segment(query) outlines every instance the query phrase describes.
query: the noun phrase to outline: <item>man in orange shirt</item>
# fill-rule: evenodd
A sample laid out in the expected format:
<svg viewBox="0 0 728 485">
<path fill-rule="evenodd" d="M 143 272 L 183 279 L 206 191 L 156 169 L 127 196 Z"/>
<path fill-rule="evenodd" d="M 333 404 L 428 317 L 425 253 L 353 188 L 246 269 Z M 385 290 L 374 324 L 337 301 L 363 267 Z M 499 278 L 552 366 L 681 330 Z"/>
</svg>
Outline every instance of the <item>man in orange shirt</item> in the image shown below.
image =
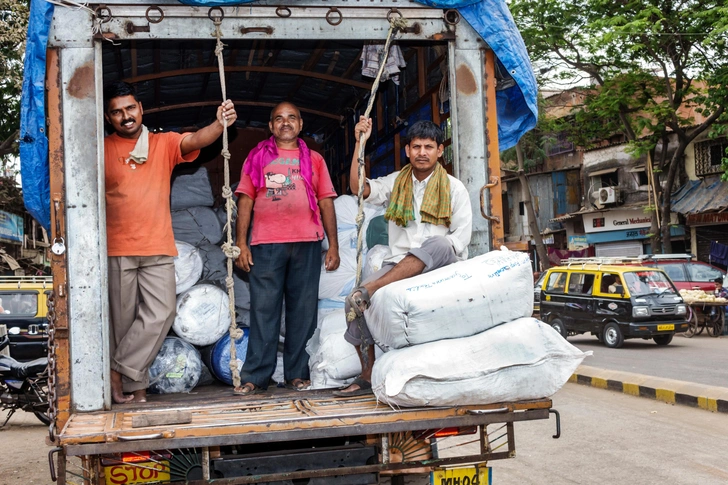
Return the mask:
<svg viewBox="0 0 728 485">
<path fill-rule="evenodd" d="M 237 243 L 241 251 L 235 265 L 250 273 L 251 319 L 248 350 L 241 374 L 243 386 L 234 393 L 241 395 L 255 394 L 266 388 L 275 369 L 283 299 L 285 295 L 286 331 L 283 354 L 286 387 L 302 391 L 310 386 L 308 360 L 305 346 L 316 328 L 319 280 L 321 265 L 321 242 L 326 234 L 329 244 L 324 261 L 326 271 L 335 271 L 339 265 L 337 230 L 333 199 L 336 195 L 323 157 L 306 146 L 298 136 L 304 124 L 299 109 L 291 103 L 283 102 L 274 107 L 270 118 L 269 127 L 273 135 L 260 143 L 250 152 L 244 164 L 238 189 Z M 254 217 L 249 248 L 248 230 L 253 212 Z"/>
<path fill-rule="evenodd" d="M 228 99 L 218 107 L 215 121 L 194 133 L 150 133 L 142 123 L 143 108 L 132 86 L 118 81 L 105 90 L 105 118 L 115 132 L 104 139 L 110 315 L 111 392 L 114 403 L 145 402 L 149 367 L 156 356 L 174 320 L 176 303 L 174 263 L 173 258 L 177 255 L 171 221 L 170 202 L 170 181 L 173 168 L 180 163 L 193 161 L 199 154 L 200 149 L 211 144 L 222 134 L 224 127 L 234 124 L 237 116 L 233 104 Z"/>
</svg>

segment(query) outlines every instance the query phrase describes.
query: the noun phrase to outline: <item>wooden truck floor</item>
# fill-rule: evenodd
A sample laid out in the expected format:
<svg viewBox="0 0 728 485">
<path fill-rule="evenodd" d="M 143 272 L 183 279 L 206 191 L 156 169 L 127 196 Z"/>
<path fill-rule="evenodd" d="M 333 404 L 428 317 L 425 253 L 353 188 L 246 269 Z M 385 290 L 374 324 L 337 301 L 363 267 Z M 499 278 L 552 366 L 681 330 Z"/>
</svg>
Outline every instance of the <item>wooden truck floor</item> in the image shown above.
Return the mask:
<svg viewBox="0 0 728 485">
<path fill-rule="evenodd" d="M 189 447 L 211 447 L 264 442 L 302 440 L 388 433 L 542 419 L 548 419 L 552 403 L 550 399 L 472 406 L 393 408 L 376 400 L 373 395 L 344 398 L 333 396 L 331 390 L 299 391 L 272 387 L 264 393 L 242 397 L 233 395 L 231 386 L 202 386 L 190 394 L 150 395 L 147 403 L 116 405 L 109 411 L 72 414 L 57 439 L 67 455 L 87 455 Z"/>
</svg>

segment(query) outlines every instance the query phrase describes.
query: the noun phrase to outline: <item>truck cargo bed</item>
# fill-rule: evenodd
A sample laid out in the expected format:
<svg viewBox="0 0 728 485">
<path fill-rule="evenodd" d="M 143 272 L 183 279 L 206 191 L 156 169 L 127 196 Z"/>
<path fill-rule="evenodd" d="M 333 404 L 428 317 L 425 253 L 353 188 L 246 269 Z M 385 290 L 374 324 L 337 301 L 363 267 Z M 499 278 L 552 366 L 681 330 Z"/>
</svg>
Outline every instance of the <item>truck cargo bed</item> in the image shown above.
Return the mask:
<svg viewBox="0 0 728 485">
<path fill-rule="evenodd" d="M 298 391 L 271 387 L 266 393 L 242 397 L 233 395 L 231 386 L 204 386 L 192 394 L 150 395 L 148 403 L 116 405 L 109 411 L 72 414 L 59 436 L 59 443 L 68 455 L 84 455 L 186 447 L 208 447 L 267 442 L 275 442 L 387 433 L 542 419 L 548 419 L 551 399 L 473 406 L 443 407 L 423 407 L 394 409 L 371 396 L 343 398 L 333 396 L 332 390 Z"/>
</svg>

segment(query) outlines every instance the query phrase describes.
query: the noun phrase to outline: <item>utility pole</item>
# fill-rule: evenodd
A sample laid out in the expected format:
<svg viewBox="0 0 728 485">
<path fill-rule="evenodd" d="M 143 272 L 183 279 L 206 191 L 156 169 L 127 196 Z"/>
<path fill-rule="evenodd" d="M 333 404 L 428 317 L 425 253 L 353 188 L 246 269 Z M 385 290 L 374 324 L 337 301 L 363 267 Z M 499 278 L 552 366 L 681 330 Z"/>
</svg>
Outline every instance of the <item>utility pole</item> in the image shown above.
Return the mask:
<svg viewBox="0 0 728 485">
<path fill-rule="evenodd" d="M 546 270 L 550 267 L 547 251 L 544 245 L 538 225 L 533 205 L 532 197 L 529 184 L 524 169 L 524 157 L 520 142 L 516 146 L 516 150 L 518 165 L 518 175 L 524 200 L 529 227 L 533 240 L 535 244 L 539 261 L 539 268 L 542 272 Z"/>
</svg>

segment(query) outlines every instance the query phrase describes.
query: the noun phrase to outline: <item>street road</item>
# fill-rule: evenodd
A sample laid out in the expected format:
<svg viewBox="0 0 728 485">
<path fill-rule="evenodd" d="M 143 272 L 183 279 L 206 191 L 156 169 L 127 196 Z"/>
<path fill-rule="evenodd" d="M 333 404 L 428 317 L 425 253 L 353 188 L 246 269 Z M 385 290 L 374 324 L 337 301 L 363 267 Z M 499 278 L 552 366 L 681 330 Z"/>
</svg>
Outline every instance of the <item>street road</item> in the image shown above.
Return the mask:
<svg viewBox="0 0 728 485">
<path fill-rule="evenodd" d="M 634 339 L 626 340 L 623 347 L 619 349 L 610 349 L 599 343 L 594 336 L 581 335 L 568 338 L 569 342 L 583 351 L 591 350 L 595 353 L 583 361 L 584 365 L 605 369 L 639 373 L 656 377 L 667 378 L 728 388 L 728 336 L 711 337 L 703 334 L 689 338 L 676 334 L 669 346 L 658 346 L 652 340 Z"/>
<path fill-rule="evenodd" d="M 554 420 L 517 423 L 515 432 L 517 456 L 513 459 L 492 461 L 494 485 L 550 485 L 570 484 L 609 485 L 622 484 L 649 485 L 658 483 L 715 485 L 728 483 L 728 416 L 683 406 L 675 406 L 656 401 L 569 383 L 554 398 L 554 407 L 562 413 L 562 437 L 557 440 L 551 438 L 555 431 Z M 47 429 L 31 415 L 22 413 L 12 418 L 10 428 L 0 431 L 0 484 L 5 485 L 51 484 L 47 464 L 48 447 L 43 444 Z M 429 482 L 422 476 L 408 478 L 409 485 L 424 485 Z M 439 445 L 444 449 L 450 440 L 446 440 Z"/>
</svg>

